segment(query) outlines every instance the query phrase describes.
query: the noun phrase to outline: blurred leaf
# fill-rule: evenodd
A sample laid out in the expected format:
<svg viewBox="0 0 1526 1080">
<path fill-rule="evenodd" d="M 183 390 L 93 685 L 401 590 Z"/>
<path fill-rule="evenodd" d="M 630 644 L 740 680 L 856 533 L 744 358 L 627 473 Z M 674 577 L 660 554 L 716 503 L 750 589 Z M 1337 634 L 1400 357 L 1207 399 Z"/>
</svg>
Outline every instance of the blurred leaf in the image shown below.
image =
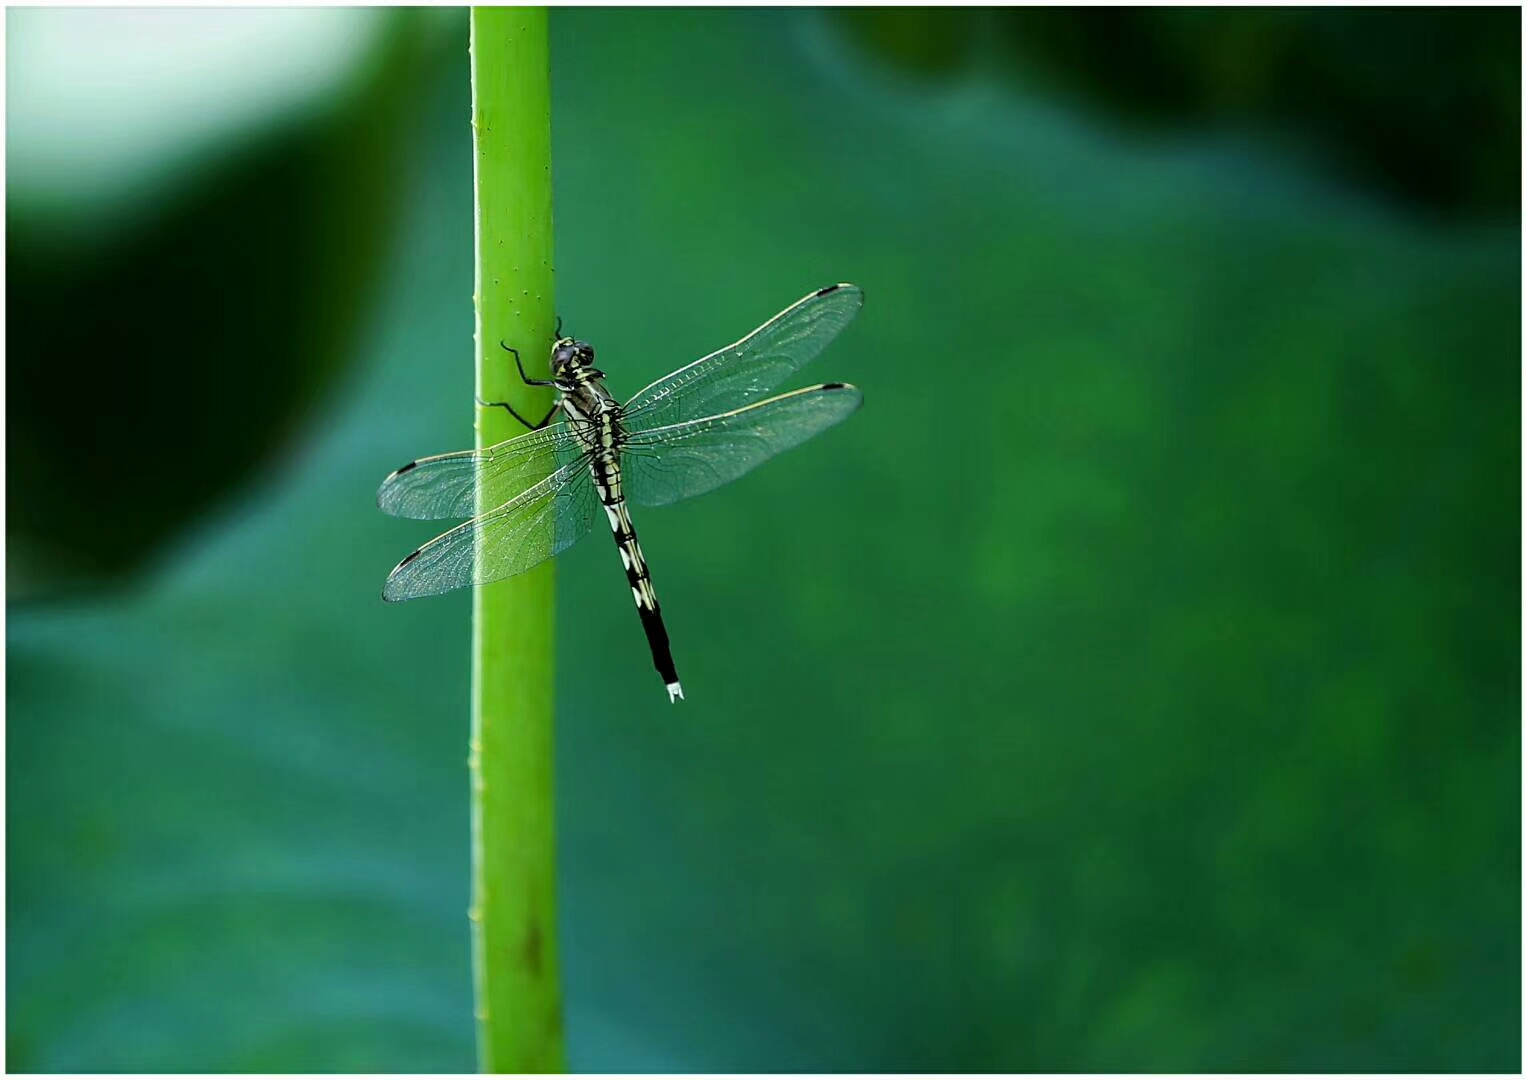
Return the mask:
<svg viewBox="0 0 1526 1080">
<path fill-rule="evenodd" d="M 221 158 L 162 151 L 179 165 L 178 184 L 111 217 L 92 206 L 92 191 L 59 184 L 51 205 L 39 205 L 26 191 L 8 190 L 7 280 L 11 474 L 7 509 L 10 538 L 23 558 L 7 569 L 12 596 L 124 573 L 289 443 L 354 353 L 355 322 L 372 291 L 404 176 L 405 133 L 412 128 L 410 92 L 439 46 L 430 17 L 416 13 L 387 14 L 369 41 L 372 54 L 331 97 L 303 114 L 280 111 L 243 144 L 220 131 Z M 68 40 L 89 53 L 86 12 L 68 12 Z M 285 25 L 244 12 L 232 21 L 246 32 Z M 190 13 L 188 25 L 217 41 L 213 13 Z M 268 75 L 280 76 L 294 67 L 277 56 L 264 59 Z M 247 60 L 228 80 L 242 86 L 252 79 Z M 49 116 L 49 109 L 23 98 L 12 107 Z M 92 231 L 60 216 L 66 209 L 98 227 Z M 141 11 L 133 17 L 155 23 L 174 15 Z M 104 13 L 107 28 L 121 25 L 124 12 Z M 141 125 L 171 122 L 153 113 Z"/>
<path fill-rule="evenodd" d="M 834 8 L 831 15 L 867 49 L 903 69 L 953 80 L 973 72 L 1000 72 L 1016 86 L 1056 93 L 1139 138 L 1173 139 L 1178 132 L 1212 125 L 1223 133 L 1252 132 L 1309 155 L 1310 165 L 1438 216 L 1472 220 L 1518 215 L 1520 203 L 1520 12 L 1509 8 L 1340 9 L 1329 7 L 1229 8 L 1147 7 L 1119 8 L 1025 6 L 988 9 Z"/>
<path fill-rule="evenodd" d="M 251 140 L 254 133 L 274 132 L 312 116 L 361 77 L 388 26 L 389 16 L 376 9 L 250 9 L 125 10 L 21 8 L 6 12 L 12 62 L 7 71 L 8 202 L 28 215 L 49 218 L 52 230 L 107 227 L 135 203 L 164 195 L 202 161 Z"/>
<path fill-rule="evenodd" d="M 559 736 L 562 942 L 571 1064 L 582 1070 L 1515 1070 L 1520 1047 L 1519 228 L 1443 232 L 1328 187 L 1265 153 L 1203 139 L 1145 151 L 979 81 L 942 93 L 891 88 L 865 75 L 813 13 L 566 11 L 554 19 L 559 308 L 622 392 L 740 334 L 814 285 L 848 278 L 866 287 L 866 312 L 809 374 L 855 381 L 867 398 L 854 420 L 723 492 L 637 517 L 690 697 L 679 713 L 655 689 L 615 552 L 593 540 L 563 557 Z M 466 918 L 466 597 L 384 611 L 374 596 L 388 565 L 429 532 L 374 514 L 374 484 L 396 463 L 471 442 L 470 178 L 464 56 L 419 153 L 427 165 L 368 349 L 378 363 L 284 470 L 134 594 L 73 610 L 10 610 L 9 1029 L 13 1069 L 465 1069 L 472 1057 Z"/>
</svg>

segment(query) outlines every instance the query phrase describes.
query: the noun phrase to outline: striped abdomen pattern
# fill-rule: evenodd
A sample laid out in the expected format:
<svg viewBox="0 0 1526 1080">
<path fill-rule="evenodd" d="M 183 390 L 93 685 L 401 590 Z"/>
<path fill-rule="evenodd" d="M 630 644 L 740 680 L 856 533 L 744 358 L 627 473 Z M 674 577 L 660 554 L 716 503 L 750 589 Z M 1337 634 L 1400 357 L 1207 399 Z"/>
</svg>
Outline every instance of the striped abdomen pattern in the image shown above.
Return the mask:
<svg viewBox="0 0 1526 1080">
<path fill-rule="evenodd" d="M 579 431 L 587 432 L 584 441 L 594 451 L 591 462 L 594 484 L 611 527 L 658 674 L 662 677 L 672 702 L 683 697 L 655 590 L 621 488 L 619 406 L 593 372 L 579 371 L 572 376 L 579 382 L 574 390 L 563 395 L 560 406 Z"/>
</svg>

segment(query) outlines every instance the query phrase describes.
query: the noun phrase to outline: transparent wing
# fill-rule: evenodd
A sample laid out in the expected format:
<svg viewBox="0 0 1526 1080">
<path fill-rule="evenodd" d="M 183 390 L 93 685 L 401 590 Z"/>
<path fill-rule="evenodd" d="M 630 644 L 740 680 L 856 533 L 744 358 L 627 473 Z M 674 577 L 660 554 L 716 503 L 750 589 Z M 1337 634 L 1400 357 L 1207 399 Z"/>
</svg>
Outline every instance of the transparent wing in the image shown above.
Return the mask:
<svg viewBox="0 0 1526 1080">
<path fill-rule="evenodd" d="M 862 291 L 855 285 L 841 284 L 818 290 L 794 304 L 738 342 L 687 365 L 644 388 L 626 403 L 622 417 L 627 431 L 658 428 L 734 410 L 761 398 L 812 359 L 847 325 L 863 305 Z"/>
<path fill-rule="evenodd" d="M 384 512 L 404 518 L 427 520 L 471 518 L 480 508 L 504 504 L 561 467 L 580 457 L 584 448 L 570 425 L 560 425 L 527 433 L 488 448 L 433 456 L 411 462 L 389 475 L 378 489 L 377 504 Z"/>
<path fill-rule="evenodd" d="M 625 492 L 634 503 L 651 506 L 666 505 L 714 489 L 741 476 L 772 457 L 803 442 L 849 416 L 863 402 L 860 390 L 848 384 L 834 383 L 796 390 L 728 413 L 637 433 L 622 444 L 622 479 Z"/>
<path fill-rule="evenodd" d="M 595 517 L 598 503 L 587 462 L 581 459 L 568 463 L 492 511 L 456 527 L 421 547 L 394 568 L 383 587 L 383 600 L 398 601 L 440 593 L 471 584 L 481 584 L 517 575 L 562 551 L 585 535 Z"/>
</svg>

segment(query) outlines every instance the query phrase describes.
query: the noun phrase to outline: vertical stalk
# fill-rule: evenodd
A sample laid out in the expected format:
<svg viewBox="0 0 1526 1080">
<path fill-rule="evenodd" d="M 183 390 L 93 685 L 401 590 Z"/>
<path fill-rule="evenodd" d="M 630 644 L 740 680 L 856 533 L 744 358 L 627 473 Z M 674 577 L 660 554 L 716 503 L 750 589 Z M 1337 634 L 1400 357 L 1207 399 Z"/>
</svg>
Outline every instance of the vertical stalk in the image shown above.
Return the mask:
<svg viewBox="0 0 1526 1080">
<path fill-rule="evenodd" d="M 526 574 L 475 590 L 473 621 L 473 678 L 471 754 L 473 895 L 471 917 L 479 1068 L 487 1072 L 553 1072 L 565 1069 L 554 915 L 553 743 L 553 567 L 548 563 Z M 543 8 L 471 8 L 470 21 L 476 244 L 476 388 L 480 400 L 512 402 L 523 415 L 541 417 L 550 403 L 545 390 L 525 387 L 501 341 L 519 350 L 529 374 L 544 377 L 554 321 L 547 13 Z M 477 446 L 488 446 L 523 431 L 504 409 L 477 408 Z"/>
</svg>

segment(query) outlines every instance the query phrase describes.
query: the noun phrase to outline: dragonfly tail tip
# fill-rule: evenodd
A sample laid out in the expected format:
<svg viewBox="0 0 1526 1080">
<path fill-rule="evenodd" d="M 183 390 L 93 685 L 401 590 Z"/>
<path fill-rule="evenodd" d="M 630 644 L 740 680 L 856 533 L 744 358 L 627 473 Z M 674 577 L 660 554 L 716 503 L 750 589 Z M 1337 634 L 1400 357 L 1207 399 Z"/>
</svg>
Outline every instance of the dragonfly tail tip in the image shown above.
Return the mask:
<svg viewBox="0 0 1526 1080">
<path fill-rule="evenodd" d="M 681 686 L 678 681 L 665 684 L 670 697 L 670 704 L 684 698 Z"/>
</svg>

